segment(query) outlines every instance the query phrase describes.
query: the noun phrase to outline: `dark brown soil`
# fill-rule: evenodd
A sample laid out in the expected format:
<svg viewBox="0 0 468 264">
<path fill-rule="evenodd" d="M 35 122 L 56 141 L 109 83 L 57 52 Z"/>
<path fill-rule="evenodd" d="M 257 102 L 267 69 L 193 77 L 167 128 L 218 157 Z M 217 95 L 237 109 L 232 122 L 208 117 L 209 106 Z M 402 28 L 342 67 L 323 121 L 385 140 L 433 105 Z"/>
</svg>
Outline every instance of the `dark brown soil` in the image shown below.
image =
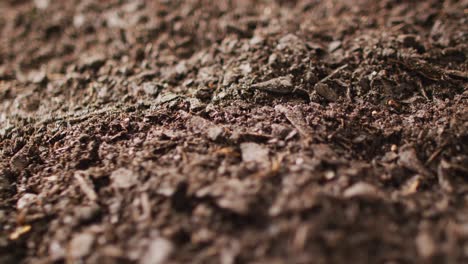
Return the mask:
<svg viewBox="0 0 468 264">
<path fill-rule="evenodd" d="M 321 1 L 243 1 L 215 0 L 160 1 L 0 0 L 0 263 L 327 263 L 468 263 L 468 1 L 327 0 Z"/>
</svg>

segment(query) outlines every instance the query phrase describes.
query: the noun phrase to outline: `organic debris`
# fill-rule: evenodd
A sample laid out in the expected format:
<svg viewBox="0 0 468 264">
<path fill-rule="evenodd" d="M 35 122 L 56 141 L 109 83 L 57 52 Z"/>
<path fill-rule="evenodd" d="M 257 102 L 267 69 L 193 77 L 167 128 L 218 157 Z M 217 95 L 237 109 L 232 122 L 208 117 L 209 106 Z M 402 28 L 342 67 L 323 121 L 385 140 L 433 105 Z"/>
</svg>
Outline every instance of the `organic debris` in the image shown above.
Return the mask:
<svg viewBox="0 0 468 264">
<path fill-rule="evenodd" d="M 110 0 L 102 1 L 0 0 L 0 263 L 365 263 L 468 263 L 468 170 L 467 1 L 323 0 L 227 1 Z"/>
</svg>

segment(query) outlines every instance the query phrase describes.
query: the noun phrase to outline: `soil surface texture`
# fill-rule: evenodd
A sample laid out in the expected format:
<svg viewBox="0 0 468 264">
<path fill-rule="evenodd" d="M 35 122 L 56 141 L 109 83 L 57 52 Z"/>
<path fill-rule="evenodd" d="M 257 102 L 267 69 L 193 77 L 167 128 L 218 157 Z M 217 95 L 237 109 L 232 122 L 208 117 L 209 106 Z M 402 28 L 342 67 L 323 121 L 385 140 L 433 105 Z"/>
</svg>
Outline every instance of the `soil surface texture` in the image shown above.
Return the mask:
<svg viewBox="0 0 468 264">
<path fill-rule="evenodd" d="M 223 263 L 468 263 L 468 0 L 399 1 L 395 0 L 282 0 L 272 1 L 190 0 L 182 1 L 66 0 L 0 0 L 0 263 Z"/>
</svg>

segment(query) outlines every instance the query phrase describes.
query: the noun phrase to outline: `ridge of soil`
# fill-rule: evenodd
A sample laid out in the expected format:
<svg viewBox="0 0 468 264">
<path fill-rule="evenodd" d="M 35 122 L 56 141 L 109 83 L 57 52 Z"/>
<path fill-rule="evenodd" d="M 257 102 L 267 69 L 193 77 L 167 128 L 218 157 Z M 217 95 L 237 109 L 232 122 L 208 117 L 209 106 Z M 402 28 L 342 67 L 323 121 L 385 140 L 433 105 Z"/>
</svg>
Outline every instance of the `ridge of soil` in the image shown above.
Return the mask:
<svg viewBox="0 0 468 264">
<path fill-rule="evenodd" d="M 325 0 L 321 1 L 216 1 L 198 0 L 176 1 L 87 1 L 9 0 L 0 2 L 0 263 L 452 263 L 468 263 L 468 85 L 467 78 L 468 34 L 467 19 L 468 1 Z"/>
</svg>

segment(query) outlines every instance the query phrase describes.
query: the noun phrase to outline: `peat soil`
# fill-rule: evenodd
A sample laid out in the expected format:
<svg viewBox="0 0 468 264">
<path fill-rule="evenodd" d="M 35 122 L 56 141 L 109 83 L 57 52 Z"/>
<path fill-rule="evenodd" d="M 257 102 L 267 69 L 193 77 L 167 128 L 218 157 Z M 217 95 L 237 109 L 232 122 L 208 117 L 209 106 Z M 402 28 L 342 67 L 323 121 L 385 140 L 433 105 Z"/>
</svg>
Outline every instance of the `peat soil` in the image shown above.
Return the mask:
<svg viewBox="0 0 468 264">
<path fill-rule="evenodd" d="M 0 263 L 402 263 L 468 263 L 468 15 L 468 1 L 404 1 L 390 0 L 258 1 L 198 0 L 174 1 L 0 0 Z"/>
</svg>

